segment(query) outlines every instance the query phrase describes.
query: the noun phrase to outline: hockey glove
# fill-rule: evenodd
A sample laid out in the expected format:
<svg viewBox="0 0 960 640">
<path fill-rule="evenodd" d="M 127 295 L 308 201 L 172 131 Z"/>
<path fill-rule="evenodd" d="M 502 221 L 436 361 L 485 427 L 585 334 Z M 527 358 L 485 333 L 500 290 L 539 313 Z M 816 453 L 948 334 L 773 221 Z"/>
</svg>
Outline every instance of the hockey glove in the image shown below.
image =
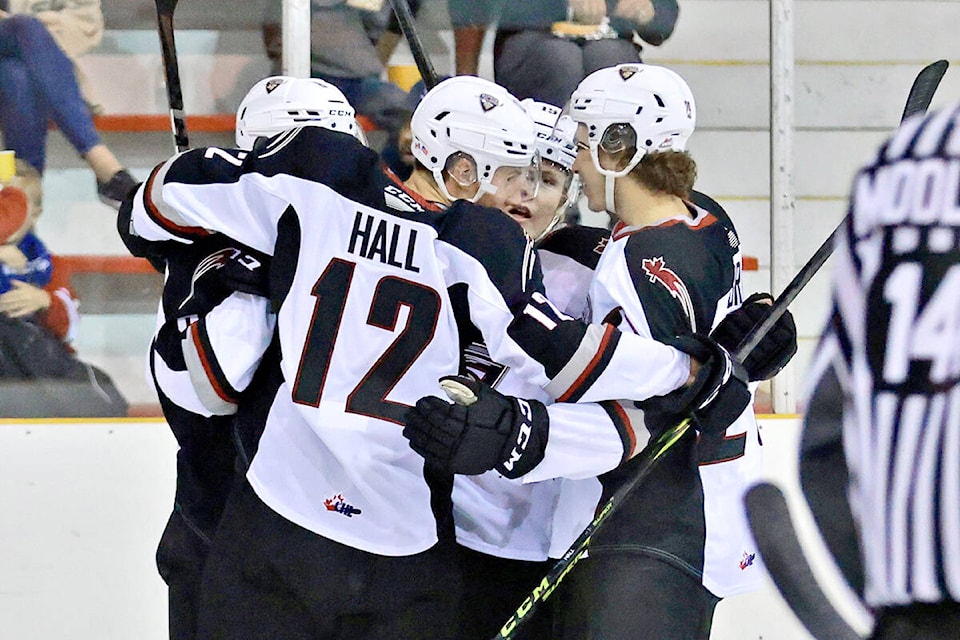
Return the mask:
<svg viewBox="0 0 960 640">
<path fill-rule="evenodd" d="M 534 468 L 543 458 L 548 435 L 549 419 L 545 406 L 541 402 L 506 396 L 486 385 L 462 376 L 450 376 L 441 379 L 441 384 L 456 403 L 452 404 L 433 396 L 422 397 L 405 415 L 403 434 L 410 442 L 411 447 L 431 464 L 452 473 L 475 475 L 494 469 L 507 478 L 517 478 Z"/>
<path fill-rule="evenodd" d="M 746 357 L 742 364 L 748 373 L 750 381 L 768 380 L 773 377 L 788 364 L 797 351 L 797 330 L 791 313 L 787 310 L 757 345 Z M 765 293 L 755 293 L 746 299 L 741 307 L 727 315 L 711 333 L 711 337 L 730 352 L 735 352 L 740 343 L 747 337 L 753 327 L 759 325 L 770 313 L 773 296 Z"/>
<path fill-rule="evenodd" d="M 652 433 L 658 433 L 675 425 L 687 416 L 691 416 L 700 432 L 721 434 L 740 416 L 750 403 L 751 394 L 748 388 L 746 371 L 724 348 L 714 341 L 702 335 L 693 334 L 676 338 L 668 343 L 700 362 L 700 367 L 692 383 L 664 396 L 650 398 L 637 404 L 645 413 L 645 422 Z"/>
</svg>

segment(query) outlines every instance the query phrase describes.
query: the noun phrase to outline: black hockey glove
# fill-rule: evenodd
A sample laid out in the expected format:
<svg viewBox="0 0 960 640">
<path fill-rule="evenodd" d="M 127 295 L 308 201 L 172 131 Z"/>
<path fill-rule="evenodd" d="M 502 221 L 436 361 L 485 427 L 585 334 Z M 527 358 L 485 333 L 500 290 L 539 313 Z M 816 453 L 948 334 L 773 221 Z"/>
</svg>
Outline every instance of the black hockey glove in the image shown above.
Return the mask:
<svg viewBox="0 0 960 640">
<path fill-rule="evenodd" d="M 797 331 L 792 314 L 787 310 L 744 360 L 743 365 L 748 373 L 750 381 L 768 380 L 773 377 L 788 364 L 797 351 Z M 733 353 L 750 332 L 753 327 L 760 324 L 770 313 L 773 297 L 766 293 L 755 293 L 746 299 L 741 307 L 727 315 L 711 333 L 711 337 L 719 343 L 728 351 Z"/>
<path fill-rule="evenodd" d="M 743 367 L 718 343 L 702 335 L 693 334 L 676 338 L 668 343 L 689 355 L 701 364 L 693 383 L 664 396 L 650 398 L 637 405 L 645 411 L 645 421 L 652 434 L 659 433 L 675 425 L 688 416 L 692 417 L 697 428 L 704 433 L 723 433 L 743 412 L 752 400 L 747 384 L 747 374 Z"/>
<path fill-rule="evenodd" d="M 474 475 L 493 469 L 508 478 L 517 478 L 534 468 L 543 458 L 548 435 L 549 419 L 545 406 L 541 402 L 506 396 L 486 385 L 462 376 L 441 377 L 441 385 L 457 403 L 452 404 L 433 396 L 422 397 L 405 415 L 403 434 L 410 442 L 411 447 L 428 462 L 451 473 Z"/>
</svg>

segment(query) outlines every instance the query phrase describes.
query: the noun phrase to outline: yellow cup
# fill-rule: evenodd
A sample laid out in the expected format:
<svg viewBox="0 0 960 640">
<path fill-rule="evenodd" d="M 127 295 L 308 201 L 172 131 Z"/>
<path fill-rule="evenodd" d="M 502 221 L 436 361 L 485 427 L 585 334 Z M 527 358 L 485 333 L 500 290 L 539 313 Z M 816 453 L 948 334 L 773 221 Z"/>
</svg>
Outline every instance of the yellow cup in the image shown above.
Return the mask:
<svg viewBox="0 0 960 640">
<path fill-rule="evenodd" d="M 0 183 L 6 183 L 16 174 L 15 153 L 13 150 L 2 150 L 0 153 Z"/>
<path fill-rule="evenodd" d="M 409 92 L 410 90 L 421 78 L 419 71 L 415 65 L 410 64 L 406 65 L 392 65 L 388 67 L 388 77 L 389 81 L 395 84 L 405 91 Z"/>
</svg>

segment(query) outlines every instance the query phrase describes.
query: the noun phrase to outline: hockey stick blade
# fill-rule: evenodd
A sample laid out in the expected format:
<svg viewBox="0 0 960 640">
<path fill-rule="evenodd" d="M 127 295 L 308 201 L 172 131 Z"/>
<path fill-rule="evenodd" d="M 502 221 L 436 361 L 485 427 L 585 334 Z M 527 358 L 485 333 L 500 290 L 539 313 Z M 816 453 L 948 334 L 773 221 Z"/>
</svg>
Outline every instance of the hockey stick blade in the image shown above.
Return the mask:
<svg viewBox="0 0 960 640">
<path fill-rule="evenodd" d="M 166 87 L 175 147 L 178 152 L 188 149 L 189 145 L 176 49 L 173 22 L 173 16 L 178 0 L 156 0 L 156 5 L 158 20 L 158 31 L 161 47 L 162 62 L 164 67 Z"/>
<path fill-rule="evenodd" d="M 430 59 L 426 53 L 418 32 L 413 14 L 407 0 L 391 0 L 392 7 L 425 86 L 427 90 L 432 89 L 439 81 L 437 74 Z"/>
<path fill-rule="evenodd" d="M 779 488 L 772 483 L 758 483 L 748 491 L 744 499 L 748 520 L 764 562 L 781 595 L 810 634 L 817 640 L 861 640 L 861 636 L 851 627 L 830 602 L 818 584 L 797 536 L 785 497 Z"/>
<path fill-rule="evenodd" d="M 788 307 L 819 270 L 833 252 L 837 235 L 847 222 L 846 216 L 784 289 L 773 304 L 769 315 L 759 324 L 755 326 L 741 342 L 734 355 L 742 362 L 744 357 L 751 352 L 776 323 L 786 312 Z M 938 60 L 924 67 L 915 78 L 908 95 L 900 122 L 914 115 L 926 112 L 948 67 L 947 60 Z"/>
<path fill-rule="evenodd" d="M 501 628 L 493 640 L 513 640 L 524 624 L 532 618 L 542 604 L 553 592 L 564 578 L 584 555 L 592 538 L 612 513 L 614 513 L 631 492 L 638 485 L 648 476 L 662 456 L 688 431 L 691 422 L 688 417 L 647 444 L 642 451 L 637 454 L 637 468 L 633 476 L 614 493 L 597 513 L 593 520 L 584 530 L 511 616 Z"/>
<path fill-rule="evenodd" d="M 922 69 L 913 82 L 901 118 L 901 122 L 914 115 L 926 112 L 930 105 L 937 89 L 949 65 L 948 61 L 942 59 L 928 65 Z"/>
</svg>

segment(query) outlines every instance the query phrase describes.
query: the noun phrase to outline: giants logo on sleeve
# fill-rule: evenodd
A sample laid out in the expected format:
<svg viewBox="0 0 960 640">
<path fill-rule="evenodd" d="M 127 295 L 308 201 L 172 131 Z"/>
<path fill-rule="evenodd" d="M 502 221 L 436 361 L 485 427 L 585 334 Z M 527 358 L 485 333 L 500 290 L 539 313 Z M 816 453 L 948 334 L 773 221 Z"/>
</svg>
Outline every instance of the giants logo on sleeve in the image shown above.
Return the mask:
<svg viewBox="0 0 960 640">
<path fill-rule="evenodd" d="M 665 266 L 665 259 L 661 256 L 652 259 L 644 258 L 641 264 L 651 283 L 659 283 L 667 289 L 672 297 L 677 300 L 690 323 L 693 332 L 697 332 L 696 319 L 692 300 L 685 284 L 675 272 Z"/>
</svg>

